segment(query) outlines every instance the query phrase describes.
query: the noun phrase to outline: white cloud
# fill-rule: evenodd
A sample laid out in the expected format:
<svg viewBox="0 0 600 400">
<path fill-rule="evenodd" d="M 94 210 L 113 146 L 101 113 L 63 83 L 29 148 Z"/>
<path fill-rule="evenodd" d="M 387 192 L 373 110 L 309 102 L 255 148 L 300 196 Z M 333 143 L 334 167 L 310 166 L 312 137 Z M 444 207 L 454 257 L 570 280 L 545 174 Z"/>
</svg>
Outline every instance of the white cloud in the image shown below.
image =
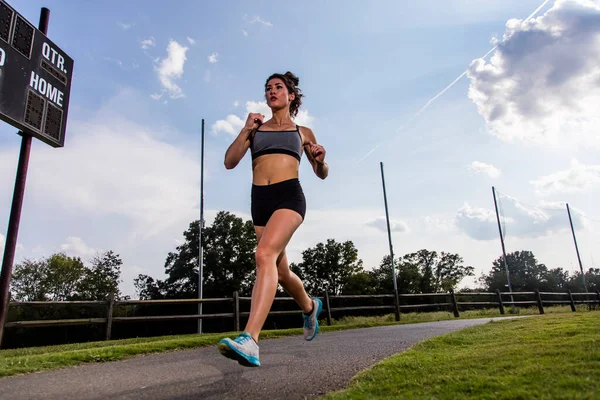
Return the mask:
<svg viewBox="0 0 600 400">
<path fill-rule="evenodd" d="M 162 230 L 181 223 L 198 204 L 197 184 L 199 177 L 199 163 L 195 154 L 190 154 L 184 144 L 178 146 L 165 142 L 163 137 L 177 137 L 176 133 L 163 126 L 143 126 L 112 113 L 100 113 L 97 117 L 84 121 L 72 120 L 69 127 L 70 133 L 68 144 L 60 152 L 48 147 L 38 148 L 28 176 L 28 199 L 44 199 L 44 204 L 57 213 L 82 214 L 89 218 L 118 218 L 131 224 L 132 235 L 151 237 Z M 6 157 L 6 152 L 0 152 L 0 158 Z M 11 153 L 15 149 L 5 149 Z"/>
<path fill-rule="evenodd" d="M 186 38 L 188 42 L 192 45 L 193 45 L 197 42 L 194 39 L 188 36 L 187 38 Z"/>
<path fill-rule="evenodd" d="M 233 105 L 236 109 L 239 105 L 239 101 L 235 100 L 233 104 Z"/>
<path fill-rule="evenodd" d="M 496 221 L 495 211 L 489 209 L 473 207 L 466 203 L 462 208 L 458 210 L 456 218 L 456 225 L 469 236 L 472 238 L 480 240 L 489 240 L 499 233 L 495 225 Z"/>
<path fill-rule="evenodd" d="M 155 38 L 151 36 L 150 38 L 143 40 L 140 42 L 141 46 L 141 48 L 145 50 L 151 48 L 151 47 L 155 47 L 156 43 L 155 42 Z"/>
<path fill-rule="evenodd" d="M 218 120 L 212 125 L 212 129 L 213 133 L 224 132 L 234 136 L 239 134 L 240 131 L 244 125 L 244 120 L 240 119 L 237 115 L 228 115 L 225 120 Z"/>
<path fill-rule="evenodd" d="M 597 1 L 581 0 L 557 0 L 551 9 L 541 16 L 527 21 L 512 19 L 507 22 L 506 30 L 489 62 L 479 59 L 473 61 L 468 71 L 471 81 L 469 96 L 486 122 L 491 133 L 506 141 L 556 145 L 562 143 L 585 144 L 600 144 L 600 116 L 597 111 L 600 106 L 600 70 L 596 67 L 600 62 L 600 5 Z"/>
<path fill-rule="evenodd" d="M 115 59 L 111 57 L 104 57 L 104 61 L 106 61 L 110 63 L 114 63 L 116 65 L 121 69 L 125 71 L 131 71 L 135 69 L 139 68 L 139 64 L 137 63 L 135 59 L 128 65 L 126 65 L 126 63 L 119 59 Z"/>
<path fill-rule="evenodd" d="M 433 216 L 425 216 L 419 224 L 426 232 L 431 233 L 442 234 L 446 234 L 453 231 L 456 231 L 457 227 L 455 223 L 455 218 L 448 216 L 449 217 Z"/>
<path fill-rule="evenodd" d="M 215 63 L 219 60 L 217 60 L 218 54 L 219 53 L 215 52 L 208 56 L 208 61 L 211 63 Z"/>
<path fill-rule="evenodd" d="M 538 206 L 525 205 L 514 198 L 509 196 L 497 195 L 499 214 L 504 235 L 523 238 L 537 238 L 570 229 L 566 209 L 564 203 L 544 203 Z M 494 208 L 477 208 L 466 203 L 456 214 L 456 225 L 471 238 L 478 240 L 490 240 L 499 238 L 496 214 Z M 572 213 L 574 226 L 585 226 L 585 221 L 576 213 Z"/>
<path fill-rule="evenodd" d="M 247 16 L 244 17 L 250 24 L 259 23 L 265 26 L 272 27 L 273 27 L 273 24 L 271 22 L 264 20 L 259 16 L 256 16 L 251 19 L 249 19 L 248 21 Z"/>
<path fill-rule="evenodd" d="M 491 178 L 496 178 L 500 176 L 501 172 L 498 168 L 493 165 L 484 163 L 479 161 L 473 161 L 468 168 L 475 173 L 480 173 L 487 174 Z"/>
<path fill-rule="evenodd" d="M 2 260 L 4 252 L 5 247 L 6 237 L 2 234 L 0 234 L 0 260 Z M 25 249 L 24 245 L 18 241 L 15 249 L 15 253 L 18 254 L 24 251 Z"/>
<path fill-rule="evenodd" d="M 187 60 L 186 55 L 188 48 L 179 44 L 178 42 L 171 40 L 168 45 L 167 50 L 167 57 L 158 62 L 158 64 L 155 68 L 159 80 L 164 89 L 168 91 L 173 99 L 184 97 L 183 91 L 174 81 L 182 77 L 184 70 L 185 61 Z"/>
<path fill-rule="evenodd" d="M 248 32 L 246 30 L 242 29 L 242 32 L 244 36 L 248 36 Z"/>
<path fill-rule="evenodd" d="M 98 109 L 92 115 L 76 110 L 69 122 L 69 131 L 65 147 L 58 150 L 49 146 L 34 144 L 35 157 L 31 158 L 27 182 L 26 201 L 29 205 L 22 215 L 16 264 L 26 257 L 42 258 L 61 250 L 80 255 L 88 260 L 95 250 L 114 250 L 123 260 L 121 289 L 127 294 L 134 294 L 133 279 L 140 271 L 162 279 L 166 254 L 175 249 L 173 239 L 180 238 L 190 222 L 198 218 L 200 166 L 198 136 L 180 132 L 164 124 L 163 117 L 155 115 L 144 95 L 123 89 L 120 94 Z M 18 142 L 0 147 L 0 189 L 0 201 L 9 205 L 18 157 Z M 214 168 L 223 168 L 213 161 L 216 151 L 206 148 L 205 184 L 214 176 Z M 1 208 L 0 219 L 8 220 L 8 208 Z M 5 245 L 0 239 L 0 249 Z"/>
<path fill-rule="evenodd" d="M 600 184 L 600 165 L 584 165 L 576 160 L 572 160 L 571 169 L 556 172 L 539 178 L 530 182 L 534 187 L 537 193 L 545 195 L 559 193 L 572 193 L 583 192 L 590 189 L 595 185 Z"/>
<path fill-rule="evenodd" d="M 265 121 L 269 120 L 272 116 L 271 110 L 265 101 L 248 101 L 246 104 L 246 112 L 241 117 L 233 114 L 228 115 L 225 119 L 216 121 L 211 128 L 213 134 L 224 133 L 228 133 L 232 135 L 237 135 L 243 126 L 249 113 L 260 113 L 265 115 Z M 297 117 L 293 120 L 298 124 L 304 126 L 311 127 L 314 119 L 311 115 L 310 117 L 308 110 L 303 109 L 299 111 Z"/>
<path fill-rule="evenodd" d="M 66 243 L 60 244 L 60 250 L 70 256 L 75 257 L 79 257 L 85 260 L 89 259 L 102 251 L 101 249 L 96 249 L 91 247 L 85 243 L 82 239 L 78 237 L 71 236 L 66 239 Z"/>
<path fill-rule="evenodd" d="M 373 219 L 366 223 L 366 225 L 387 233 L 387 225 L 386 218 L 380 216 L 374 219 Z M 409 228 L 405 221 L 398 220 L 390 220 L 390 230 L 393 232 L 408 232 Z"/>
<path fill-rule="evenodd" d="M 122 28 L 122 29 L 127 31 L 128 30 L 135 26 L 135 23 L 123 23 L 121 22 L 117 24 Z"/>
<path fill-rule="evenodd" d="M 110 62 L 112 62 L 121 67 L 123 66 L 123 62 L 121 60 L 110 58 L 112 57 L 104 57 L 104 60 Z"/>
<path fill-rule="evenodd" d="M 300 110 L 299 110 L 298 114 L 294 119 L 295 122 L 299 125 L 304 126 L 311 127 L 314 120 L 314 118 L 313 117 L 309 115 L 308 110 L 304 109 Z"/>
</svg>

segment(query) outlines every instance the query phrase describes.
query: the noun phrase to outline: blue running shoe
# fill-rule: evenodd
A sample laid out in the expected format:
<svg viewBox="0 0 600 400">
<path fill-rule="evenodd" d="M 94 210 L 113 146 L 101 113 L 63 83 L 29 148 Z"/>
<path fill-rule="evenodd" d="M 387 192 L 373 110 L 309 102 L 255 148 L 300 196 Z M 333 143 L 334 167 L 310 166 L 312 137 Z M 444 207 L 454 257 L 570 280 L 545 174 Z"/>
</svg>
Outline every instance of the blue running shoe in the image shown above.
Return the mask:
<svg viewBox="0 0 600 400">
<path fill-rule="evenodd" d="M 250 334 L 243 332 L 237 336 L 234 340 L 227 338 L 221 340 L 218 344 L 218 348 L 221 354 L 228 358 L 235 360 L 241 365 L 249 367 L 260 367 L 259 354 L 259 347 Z"/>
<path fill-rule="evenodd" d="M 305 340 L 309 341 L 313 340 L 317 333 L 319 329 L 319 325 L 318 318 L 322 310 L 322 301 L 319 298 L 313 299 L 313 308 L 312 312 L 308 315 L 302 313 L 304 321 L 303 331 Z"/>
</svg>

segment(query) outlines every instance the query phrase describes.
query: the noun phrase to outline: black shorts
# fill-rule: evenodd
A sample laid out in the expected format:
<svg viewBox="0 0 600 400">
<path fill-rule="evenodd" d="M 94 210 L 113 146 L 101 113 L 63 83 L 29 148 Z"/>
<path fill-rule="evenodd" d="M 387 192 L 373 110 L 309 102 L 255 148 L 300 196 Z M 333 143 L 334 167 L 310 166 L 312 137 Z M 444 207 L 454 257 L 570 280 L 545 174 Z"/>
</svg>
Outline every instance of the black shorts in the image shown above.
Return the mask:
<svg viewBox="0 0 600 400">
<path fill-rule="evenodd" d="M 251 196 L 251 211 L 253 222 L 255 226 L 265 226 L 274 212 L 279 209 L 288 209 L 298 212 L 304 221 L 306 210 L 306 203 L 305 196 L 299 181 L 297 178 L 287 180 L 269 185 L 252 185 Z"/>
</svg>

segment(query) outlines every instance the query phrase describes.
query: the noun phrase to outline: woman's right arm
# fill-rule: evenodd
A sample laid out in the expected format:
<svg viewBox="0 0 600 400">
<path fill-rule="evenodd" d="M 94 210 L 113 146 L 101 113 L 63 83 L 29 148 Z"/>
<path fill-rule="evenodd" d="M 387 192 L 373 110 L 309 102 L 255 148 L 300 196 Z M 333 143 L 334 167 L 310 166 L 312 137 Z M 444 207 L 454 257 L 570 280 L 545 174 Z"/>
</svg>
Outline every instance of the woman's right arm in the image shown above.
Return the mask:
<svg viewBox="0 0 600 400">
<path fill-rule="evenodd" d="M 227 170 L 235 168 L 244 156 L 250 145 L 250 139 L 254 129 L 258 128 L 264 117 L 262 114 L 256 114 L 253 113 L 249 114 L 245 125 L 241 130 L 237 137 L 226 151 L 224 163 Z M 258 119 L 260 123 L 255 122 Z"/>
</svg>

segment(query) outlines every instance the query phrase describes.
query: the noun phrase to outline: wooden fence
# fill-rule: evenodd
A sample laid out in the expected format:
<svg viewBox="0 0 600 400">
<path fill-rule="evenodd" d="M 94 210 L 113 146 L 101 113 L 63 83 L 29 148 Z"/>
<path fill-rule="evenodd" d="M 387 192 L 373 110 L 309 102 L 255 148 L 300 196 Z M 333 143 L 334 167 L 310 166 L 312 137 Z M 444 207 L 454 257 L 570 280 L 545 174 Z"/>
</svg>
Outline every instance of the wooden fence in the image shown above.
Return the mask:
<svg viewBox="0 0 600 400">
<path fill-rule="evenodd" d="M 544 305 L 570 305 L 572 312 L 576 311 L 575 304 L 600 304 L 600 290 L 593 293 L 549 292 L 541 292 L 537 290 L 530 292 L 502 292 L 498 291 L 494 292 L 460 292 L 408 294 L 348 295 L 331 296 L 327 293 L 321 298 L 324 304 L 323 311 L 328 325 L 332 325 L 332 313 L 360 310 L 376 310 L 385 309 L 394 310 L 396 321 L 400 320 L 401 310 L 418 310 L 430 308 L 445 308 L 459 318 L 461 306 L 481 306 L 498 308 L 501 315 L 505 313 L 505 306 L 537 306 L 540 314 L 544 314 Z M 164 321 L 218 318 L 232 318 L 234 331 L 240 331 L 240 317 L 249 317 L 249 312 L 240 312 L 240 301 L 250 301 L 251 297 L 241 297 L 235 291 L 232 298 L 178 299 L 156 300 L 115 300 L 111 298 L 107 301 L 46 301 L 10 302 L 9 307 L 17 307 L 33 305 L 90 305 L 105 306 L 107 310 L 105 318 L 95 318 L 19 321 L 6 322 L 5 328 L 22 327 L 20 328 L 66 325 L 106 324 L 106 332 L 105 339 L 110 340 L 113 323 L 129 323 L 138 321 Z M 186 304 L 209 303 L 231 303 L 233 309 L 230 313 L 152 316 L 113 317 L 113 310 L 114 306 L 133 305 Z M 394 299 L 393 305 L 376 305 L 341 307 L 330 307 L 331 300 L 354 299 L 378 299 Z M 442 302 L 419 304 L 400 304 L 400 299 L 420 298 L 437 297 L 446 298 L 447 302 Z M 458 297 L 471 297 L 492 298 L 488 301 L 464 302 L 457 301 Z M 298 315 L 300 310 L 291 311 L 271 311 L 268 316 L 283 315 Z M 531 296 L 533 300 L 509 301 L 505 300 L 516 296 Z M 295 301 L 290 297 L 276 297 L 274 301 Z M 555 297 L 567 298 L 563 300 L 554 300 Z M 574 299 L 584 297 L 585 299 Z"/>
</svg>

